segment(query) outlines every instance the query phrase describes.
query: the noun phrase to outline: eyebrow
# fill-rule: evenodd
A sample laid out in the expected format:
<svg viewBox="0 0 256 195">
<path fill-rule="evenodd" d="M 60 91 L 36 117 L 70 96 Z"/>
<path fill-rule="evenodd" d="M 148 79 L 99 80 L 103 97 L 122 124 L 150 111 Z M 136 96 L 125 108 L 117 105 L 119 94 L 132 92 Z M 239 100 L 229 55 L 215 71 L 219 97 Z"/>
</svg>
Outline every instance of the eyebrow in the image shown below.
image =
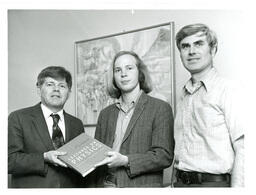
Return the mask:
<svg viewBox="0 0 256 195">
<path fill-rule="evenodd" d="M 205 41 L 203 40 L 197 40 L 199 41 L 195 41 L 194 44 L 199 43 L 203 43 Z"/>
<path fill-rule="evenodd" d="M 193 44 L 196 44 L 205 42 L 206 41 L 199 39 L 201 40 L 198 40 L 192 43 Z M 187 46 L 192 45 L 189 43 L 181 43 L 181 46 Z"/>
<path fill-rule="evenodd" d="M 190 46 L 190 44 L 188 43 L 183 43 L 179 46 L 183 47 L 186 46 Z"/>
<path fill-rule="evenodd" d="M 58 84 L 62 84 L 66 85 L 68 83 L 64 82 L 60 82 L 56 84 L 60 85 Z M 47 81 L 44 83 L 51 83 L 55 84 L 55 82 L 53 81 Z"/>
<path fill-rule="evenodd" d="M 134 66 L 138 66 L 135 64 L 127 64 L 123 67 Z M 116 67 L 115 65 L 114 69 L 118 68 L 122 68 L 119 66 Z"/>
</svg>

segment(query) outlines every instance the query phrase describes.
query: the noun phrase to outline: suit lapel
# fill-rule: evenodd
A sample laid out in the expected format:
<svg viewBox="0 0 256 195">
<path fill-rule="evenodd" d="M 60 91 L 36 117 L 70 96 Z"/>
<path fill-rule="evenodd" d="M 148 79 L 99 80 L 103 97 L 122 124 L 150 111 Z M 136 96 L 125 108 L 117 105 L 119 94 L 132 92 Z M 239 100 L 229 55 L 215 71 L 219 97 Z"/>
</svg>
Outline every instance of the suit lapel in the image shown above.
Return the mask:
<svg viewBox="0 0 256 195">
<path fill-rule="evenodd" d="M 34 123 L 35 129 L 38 133 L 41 139 L 43 144 L 44 144 L 48 151 L 50 150 L 54 150 L 54 149 L 51 138 L 49 134 L 48 128 L 44 117 L 41 108 L 40 104 L 38 104 L 34 107 L 35 109 L 31 112 L 32 118 L 33 116 L 32 122 Z"/>
<path fill-rule="evenodd" d="M 73 132 L 72 129 L 73 131 L 72 125 L 72 121 L 69 116 L 64 112 L 66 111 L 63 111 L 65 123 L 65 139 L 66 137 L 65 142 L 66 143 L 71 140 L 72 137 L 73 139 L 72 132 Z"/>
<path fill-rule="evenodd" d="M 136 106 L 133 114 L 131 119 L 129 123 L 123 139 L 122 143 L 124 143 L 126 139 L 127 139 L 131 132 L 138 119 L 142 113 L 145 107 L 145 103 L 147 102 L 147 97 L 145 93 L 143 92 L 140 97 L 138 102 Z"/>
<path fill-rule="evenodd" d="M 115 137 L 115 135 L 117 120 L 119 111 L 117 107 L 116 106 L 115 104 L 111 113 L 111 116 L 109 118 L 109 129 L 108 127 L 109 131 L 107 133 L 106 141 L 105 143 L 112 148 Z"/>
</svg>

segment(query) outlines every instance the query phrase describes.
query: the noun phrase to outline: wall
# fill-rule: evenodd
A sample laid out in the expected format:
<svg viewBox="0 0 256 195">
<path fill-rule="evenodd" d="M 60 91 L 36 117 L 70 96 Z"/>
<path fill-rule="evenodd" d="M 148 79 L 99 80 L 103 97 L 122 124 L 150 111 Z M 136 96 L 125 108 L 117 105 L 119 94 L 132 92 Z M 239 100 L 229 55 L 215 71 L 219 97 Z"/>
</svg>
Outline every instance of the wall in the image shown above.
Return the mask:
<svg viewBox="0 0 256 195">
<path fill-rule="evenodd" d="M 242 77 L 244 69 L 244 65 L 241 57 L 242 39 L 238 39 L 243 31 L 244 27 L 244 21 L 243 14 L 238 11 L 216 10 L 135 10 L 134 15 L 128 10 L 90 10 L 85 11 L 37 10 L 10 10 L 8 13 L 8 101 L 8 113 L 20 108 L 35 104 L 40 100 L 37 95 L 35 86 L 37 74 L 45 67 L 51 65 L 61 65 L 66 67 L 74 76 L 74 41 L 83 40 L 135 29 L 141 28 L 158 24 L 174 21 L 176 31 L 186 24 L 195 23 L 199 22 L 208 24 L 217 33 L 219 40 L 219 49 L 215 61 L 216 66 L 221 74 L 229 78 L 244 81 Z M 189 75 L 181 65 L 177 49 L 175 57 L 176 63 L 175 67 L 176 85 L 177 92 L 176 98 L 179 96 L 181 88 L 189 77 Z M 75 97 L 73 92 L 66 106 L 66 111 L 75 114 Z M 169 172 L 165 177 L 166 181 L 170 176 Z M 93 135 L 93 128 L 88 131 Z"/>
<path fill-rule="evenodd" d="M 55 11 L 57 10 L 46 11 L 10 10 L 8 14 L 8 58 L 9 62 L 8 67 L 8 112 L 26 106 L 37 103 L 39 99 L 36 93 L 36 89 L 35 84 L 37 75 L 41 69 L 49 65 L 63 65 L 74 74 L 74 42 L 80 40 L 98 37 L 105 35 L 131 30 L 162 23 L 170 21 L 175 21 L 175 25 L 176 31 L 186 24 L 198 22 L 206 23 L 215 30 L 219 38 L 219 50 L 215 59 L 215 63 L 221 74 L 233 79 L 241 79 L 242 61 L 239 57 L 241 41 L 237 38 L 243 30 L 243 20 L 242 13 L 235 11 L 213 11 L 207 10 L 203 11 L 197 10 L 174 10 L 136 10 L 132 16 L 131 11 L 125 10 L 120 11 L 114 10 L 69 11 Z M 176 51 L 176 79 L 177 97 L 183 84 L 188 78 L 188 74 L 181 65 L 177 49 Z M 75 104 L 74 92 L 66 106 L 66 110 L 71 113 L 75 113 L 74 102 Z"/>
</svg>

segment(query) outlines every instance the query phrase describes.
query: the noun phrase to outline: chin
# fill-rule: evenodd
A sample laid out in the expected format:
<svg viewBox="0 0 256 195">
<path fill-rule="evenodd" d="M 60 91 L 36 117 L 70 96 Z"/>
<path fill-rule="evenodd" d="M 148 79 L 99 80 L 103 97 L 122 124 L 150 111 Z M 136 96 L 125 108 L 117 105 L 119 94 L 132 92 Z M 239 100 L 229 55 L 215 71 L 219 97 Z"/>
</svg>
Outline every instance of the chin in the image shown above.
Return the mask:
<svg viewBox="0 0 256 195">
<path fill-rule="evenodd" d="M 132 91 L 133 90 L 122 89 L 121 92 L 124 93 L 128 93 Z"/>
<path fill-rule="evenodd" d="M 132 91 L 133 91 L 134 88 L 125 88 L 120 90 L 124 93 L 128 93 Z"/>
<path fill-rule="evenodd" d="M 52 103 L 51 106 L 57 108 L 62 107 L 63 104 L 61 103 Z"/>
</svg>

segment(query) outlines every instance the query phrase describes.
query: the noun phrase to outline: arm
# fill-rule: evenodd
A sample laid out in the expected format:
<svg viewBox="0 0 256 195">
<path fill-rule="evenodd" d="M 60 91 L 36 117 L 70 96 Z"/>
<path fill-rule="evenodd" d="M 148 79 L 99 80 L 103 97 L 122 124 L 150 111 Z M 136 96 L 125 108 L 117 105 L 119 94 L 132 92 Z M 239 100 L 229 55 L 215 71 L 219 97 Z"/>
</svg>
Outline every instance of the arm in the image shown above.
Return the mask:
<svg viewBox="0 0 256 195">
<path fill-rule="evenodd" d="M 72 124 L 72 127 L 67 126 L 66 131 L 70 131 L 71 130 L 73 132 L 69 132 L 69 140 L 66 140 L 66 142 L 67 142 L 73 139 L 77 136 L 84 132 L 84 129 L 83 124 L 81 120 L 75 117 L 64 112 L 65 120 L 67 120 L 67 123 Z M 65 153 L 67 152 L 61 152 L 54 150 L 46 152 L 43 153 L 45 162 L 49 164 L 54 164 L 52 165 L 57 166 L 68 167 L 65 163 L 58 159 L 58 156 L 67 154 Z"/>
<path fill-rule="evenodd" d="M 239 91 L 237 87 L 231 87 L 227 92 L 225 97 L 222 99 L 225 100 L 224 105 L 225 118 L 227 127 L 228 127 L 231 141 L 234 152 L 234 159 L 233 166 L 231 174 L 231 186 L 234 187 L 243 187 L 244 185 L 244 136 L 245 118 L 247 112 L 243 109 L 245 108 L 244 104 L 242 104 L 241 100 L 245 99 L 240 95 L 246 94 L 240 89 Z"/>
<path fill-rule="evenodd" d="M 234 187 L 244 187 L 244 136 L 242 136 L 233 143 L 233 147 L 235 152 L 235 158 L 233 167 L 231 175 L 231 186 Z"/>
<path fill-rule="evenodd" d="M 173 152 L 174 148 L 173 127 L 173 119 L 172 110 L 169 104 L 165 103 L 167 104 L 162 104 L 158 105 L 157 111 L 155 114 L 152 129 L 151 145 L 147 152 L 143 153 L 130 154 L 128 155 L 129 165 L 129 169 L 128 174 L 131 178 L 141 174 L 162 170 L 167 167 L 171 165 L 174 156 Z"/>
<path fill-rule="evenodd" d="M 15 112 L 9 115 L 8 122 L 8 173 L 13 174 L 35 174 L 44 176 L 47 172 L 49 163 L 53 164 L 56 166 L 60 165 L 61 166 L 66 167 L 66 165 L 60 161 L 57 157 L 59 155 L 64 155 L 64 152 L 52 151 L 44 152 L 44 146 L 40 147 L 40 144 L 35 136 L 33 136 L 34 130 L 29 131 L 33 126 L 30 120 L 21 114 Z"/>
<path fill-rule="evenodd" d="M 43 154 L 43 152 L 26 153 L 26 149 L 25 142 L 26 138 L 24 138 L 24 127 L 22 123 L 21 125 L 21 121 L 23 121 L 20 116 L 16 113 L 12 113 L 8 118 L 8 173 L 13 174 L 32 174 L 30 173 L 41 175 L 45 175 L 47 171 L 48 167 L 49 166 L 45 166 Z"/>
<path fill-rule="evenodd" d="M 112 168 L 114 167 L 127 166 L 128 162 L 128 157 L 119 153 L 119 152 L 112 151 L 105 154 L 106 158 L 94 166 L 97 167 L 104 165 L 108 165 L 108 167 Z M 104 138 L 106 135 L 105 136 L 105 132 L 102 128 L 102 124 L 101 126 L 102 120 L 102 114 L 101 112 L 99 116 L 95 133 L 95 138 L 99 140 L 105 139 Z"/>
<path fill-rule="evenodd" d="M 114 167 L 118 167 L 123 166 L 127 168 L 127 172 L 130 177 L 134 177 L 141 174 L 162 170 L 167 167 L 171 165 L 173 158 L 174 141 L 173 136 L 173 119 L 172 110 L 169 104 L 159 104 L 155 107 L 157 107 L 157 111 L 153 120 L 152 127 L 152 137 L 148 138 L 151 145 L 147 152 L 143 153 L 139 153 L 124 155 L 118 152 L 110 152 L 106 154 L 106 158 L 101 162 L 95 166 L 100 166 L 106 164 L 111 168 Z M 100 119 L 97 125 L 96 131 L 95 138 L 102 138 L 103 135 L 101 130 Z M 99 115 L 99 119 L 102 117 Z"/>
</svg>

